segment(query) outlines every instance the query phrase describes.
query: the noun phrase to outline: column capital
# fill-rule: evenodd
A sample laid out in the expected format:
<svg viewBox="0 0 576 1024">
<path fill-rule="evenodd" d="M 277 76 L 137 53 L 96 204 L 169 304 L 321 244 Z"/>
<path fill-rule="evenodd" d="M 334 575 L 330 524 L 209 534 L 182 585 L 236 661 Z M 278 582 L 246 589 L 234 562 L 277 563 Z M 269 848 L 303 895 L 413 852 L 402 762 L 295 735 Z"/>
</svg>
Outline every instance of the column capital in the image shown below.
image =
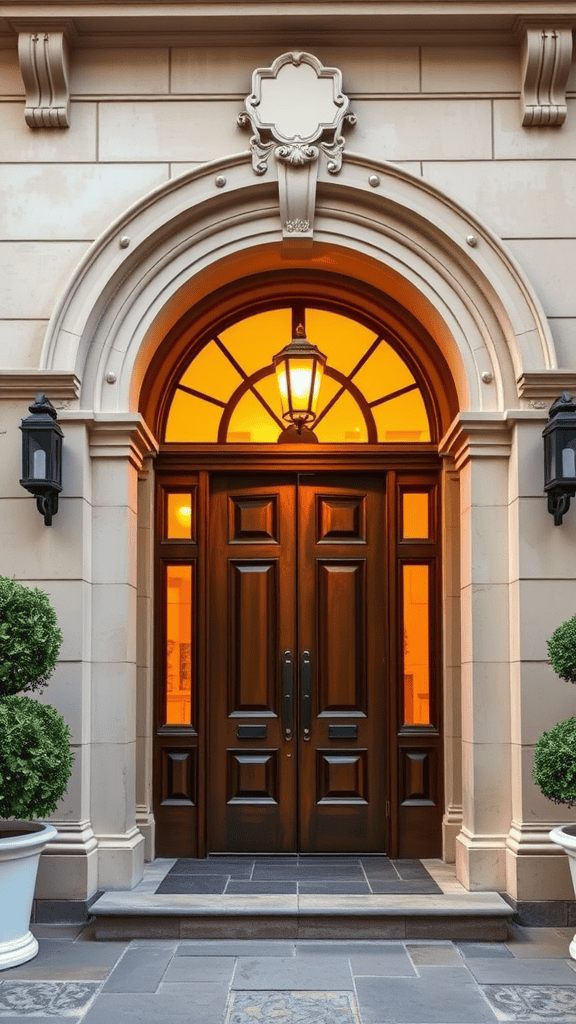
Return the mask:
<svg viewBox="0 0 576 1024">
<path fill-rule="evenodd" d="M 470 412 L 458 414 L 441 441 L 439 447 L 439 454 L 453 458 L 455 470 L 460 470 L 472 457 L 495 458 L 509 458 L 511 450 L 511 429 L 505 412 L 488 412 L 478 413 Z"/>
<path fill-rule="evenodd" d="M 137 471 L 141 470 L 145 456 L 158 452 L 158 444 L 140 413 L 95 413 L 88 423 L 90 458 L 113 458 L 126 459 Z"/>
</svg>

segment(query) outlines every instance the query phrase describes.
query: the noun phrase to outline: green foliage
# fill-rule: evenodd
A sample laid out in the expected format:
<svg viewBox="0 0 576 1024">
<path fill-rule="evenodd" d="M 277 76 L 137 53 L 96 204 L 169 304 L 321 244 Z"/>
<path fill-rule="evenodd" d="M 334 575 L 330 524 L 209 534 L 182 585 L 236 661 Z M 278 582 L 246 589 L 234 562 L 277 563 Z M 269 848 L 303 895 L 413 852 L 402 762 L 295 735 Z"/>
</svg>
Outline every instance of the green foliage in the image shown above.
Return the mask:
<svg viewBox="0 0 576 1024">
<path fill-rule="evenodd" d="M 20 695 L 14 695 L 0 699 L 0 818 L 14 817 L 23 820 L 41 818 L 53 812 L 65 790 L 72 770 L 73 757 L 70 747 L 70 730 L 61 715 L 52 707 Z"/>
<path fill-rule="evenodd" d="M 22 691 L 33 691 L 45 685 L 53 671 L 62 641 L 62 633 L 58 626 L 56 614 L 50 603 L 48 596 L 37 588 L 31 589 L 9 578 L 0 577 L 0 697 L 11 695 Z"/>
<path fill-rule="evenodd" d="M 565 680 L 576 684 L 576 615 L 559 626 L 552 635 L 548 643 L 548 651 L 552 667 L 555 673 Z"/>
<path fill-rule="evenodd" d="M 539 787 L 544 795 L 556 803 L 561 803 L 571 807 L 576 804 L 576 718 L 573 717 L 557 724 L 551 729 L 541 735 L 535 746 L 535 754 L 532 773 L 534 781 Z"/>
</svg>

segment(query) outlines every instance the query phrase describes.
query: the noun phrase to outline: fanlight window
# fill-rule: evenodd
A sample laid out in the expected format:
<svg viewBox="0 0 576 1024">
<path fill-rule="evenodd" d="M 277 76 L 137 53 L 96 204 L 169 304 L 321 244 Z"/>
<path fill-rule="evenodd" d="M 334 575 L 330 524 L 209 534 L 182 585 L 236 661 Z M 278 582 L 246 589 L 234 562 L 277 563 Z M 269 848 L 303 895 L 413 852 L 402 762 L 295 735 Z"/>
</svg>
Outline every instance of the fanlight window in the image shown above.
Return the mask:
<svg viewBox="0 0 576 1024">
<path fill-rule="evenodd" d="M 408 367 L 384 336 L 355 320 L 334 312 L 309 307 L 296 311 L 291 308 L 274 309 L 242 319 L 211 338 L 193 357 L 177 384 L 169 411 L 165 434 L 165 442 L 274 443 L 286 425 L 282 420 L 281 400 L 271 358 L 291 339 L 295 314 L 305 321 L 306 335 L 328 358 L 320 393 L 317 417 L 312 427 L 320 443 L 398 443 L 430 441 L 430 426 L 421 391 Z"/>
</svg>

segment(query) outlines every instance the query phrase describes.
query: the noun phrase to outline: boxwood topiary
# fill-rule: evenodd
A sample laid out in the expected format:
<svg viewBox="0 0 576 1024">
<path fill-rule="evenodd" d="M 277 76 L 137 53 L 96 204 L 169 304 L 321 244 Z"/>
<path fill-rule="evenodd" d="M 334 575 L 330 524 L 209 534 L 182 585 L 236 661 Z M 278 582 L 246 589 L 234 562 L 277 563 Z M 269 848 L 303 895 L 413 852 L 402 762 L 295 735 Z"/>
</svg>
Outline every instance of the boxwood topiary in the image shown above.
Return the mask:
<svg viewBox="0 0 576 1024">
<path fill-rule="evenodd" d="M 54 708 L 18 694 L 20 690 L 38 690 L 44 686 L 54 669 L 62 640 L 55 613 L 46 594 L 38 589 L 28 588 L 11 579 L 0 577 L 0 817 L 26 819 L 42 817 L 53 812 L 65 791 L 72 769 L 73 757 L 70 746 L 70 730 L 62 717 Z"/>
<path fill-rule="evenodd" d="M 32 691 L 43 688 L 53 671 L 62 641 L 62 633 L 58 626 L 56 615 L 47 595 L 37 588 L 31 589 L 9 578 L 0 577 L 0 698 L 23 691 Z"/>
<path fill-rule="evenodd" d="M 576 615 L 560 625 L 553 633 L 547 645 L 551 664 L 554 672 L 564 680 L 576 683 Z"/>
<path fill-rule="evenodd" d="M 0 817 L 25 819 L 43 817 L 53 812 L 65 790 L 72 770 L 72 755 L 70 747 L 70 730 L 61 715 L 52 707 L 20 695 L 14 695 L 0 699 Z"/>
<path fill-rule="evenodd" d="M 534 781 L 539 787 L 544 795 L 556 803 L 561 803 L 571 807 L 576 804 L 576 718 L 573 717 L 557 724 L 551 729 L 540 736 L 535 745 L 535 753 L 532 773 Z"/>
</svg>

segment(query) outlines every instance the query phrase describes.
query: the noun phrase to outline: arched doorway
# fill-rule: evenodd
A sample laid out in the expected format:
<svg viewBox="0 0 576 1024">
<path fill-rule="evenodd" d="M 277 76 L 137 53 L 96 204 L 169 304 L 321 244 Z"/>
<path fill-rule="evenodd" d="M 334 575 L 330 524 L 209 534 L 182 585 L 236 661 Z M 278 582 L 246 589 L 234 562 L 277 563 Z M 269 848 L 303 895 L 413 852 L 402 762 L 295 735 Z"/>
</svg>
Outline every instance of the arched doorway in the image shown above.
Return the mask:
<svg viewBox="0 0 576 1024">
<path fill-rule="evenodd" d="M 246 280 L 235 310 L 229 295 L 212 296 L 210 315 L 187 315 L 157 355 L 143 388 L 161 445 L 157 461 L 155 779 L 156 849 L 161 856 L 195 856 L 210 852 L 387 852 L 394 856 L 440 856 L 443 805 L 440 477 L 437 447 L 442 428 L 442 409 L 454 396 L 437 398 L 432 380 L 449 376 L 434 345 L 372 291 L 337 277 L 292 274 Z M 298 323 L 328 357 L 315 428 L 318 445 L 278 445 L 282 408 L 271 361 Z"/>
<path fill-rule="evenodd" d="M 113 607 L 113 633 L 119 644 L 105 657 L 105 676 L 114 679 L 114 704 L 97 704 L 89 670 L 83 675 L 82 698 L 93 719 L 99 715 L 107 750 L 82 739 L 80 747 L 92 770 L 81 773 L 70 824 L 106 886 L 131 886 L 140 874 L 145 834 L 150 858 L 155 855 L 150 760 L 153 745 L 151 679 L 149 493 L 163 404 L 180 370 L 179 359 L 214 321 L 241 314 L 247 273 L 264 275 L 272 290 L 288 267 L 300 272 L 298 291 L 308 299 L 307 282 L 337 273 L 348 278 L 347 305 L 391 326 L 409 350 L 415 337 L 423 389 L 430 388 L 436 404 L 443 460 L 444 636 L 446 810 L 444 824 L 444 857 L 457 860 L 458 876 L 468 888 L 505 888 L 505 856 L 519 872 L 533 851 L 532 820 L 509 831 L 512 792 L 522 820 L 521 772 L 510 775 L 510 712 L 485 694 L 494 654 L 493 636 L 500 635 L 502 693 L 508 685 L 507 636 L 517 642 L 518 621 L 505 628 L 512 588 L 500 575 L 518 546 L 519 533 L 502 528 L 497 514 L 520 479 L 517 464 L 510 459 L 512 443 L 530 447 L 543 404 L 556 395 L 556 358 L 550 330 L 533 288 L 498 238 L 472 214 L 429 183 L 399 167 L 348 153 L 338 180 L 319 179 L 313 247 L 297 258 L 281 239 L 275 182 L 254 176 L 249 152 L 187 171 L 132 207 L 90 247 L 62 292 L 47 330 L 39 369 L 56 383 L 64 376 L 76 398 L 62 416 L 78 465 L 85 465 L 90 497 L 80 534 L 99 571 L 89 604 L 95 611 L 85 631 L 88 669 Z M 103 576 L 97 546 L 109 544 L 110 498 L 116 515 L 125 515 L 126 529 L 115 532 L 117 557 Z M 224 456 L 204 445 L 200 470 L 227 469 Z M 107 798 L 121 771 L 136 784 L 125 788 L 123 806 Z M 93 817 L 97 849 L 84 825 L 87 805 Z M 461 573 L 455 554 L 461 535 L 466 547 Z M 125 705 L 111 732 L 106 717 Z M 336 445 L 328 463 L 344 470 Z M 362 444 L 349 446 L 356 471 Z M 191 470 L 190 454 L 183 449 L 181 469 Z M 335 298 L 342 298 L 341 279 L 333 277 Z M 265 454 L 247 445 L 246 460 Z M 137 545 L 134 495 L 139 489 Z M 381 179 L 377 190 L 369 182 L 375 173 Z M 462 716 L 461 689 L 469 716 Z"/>
</svg>

